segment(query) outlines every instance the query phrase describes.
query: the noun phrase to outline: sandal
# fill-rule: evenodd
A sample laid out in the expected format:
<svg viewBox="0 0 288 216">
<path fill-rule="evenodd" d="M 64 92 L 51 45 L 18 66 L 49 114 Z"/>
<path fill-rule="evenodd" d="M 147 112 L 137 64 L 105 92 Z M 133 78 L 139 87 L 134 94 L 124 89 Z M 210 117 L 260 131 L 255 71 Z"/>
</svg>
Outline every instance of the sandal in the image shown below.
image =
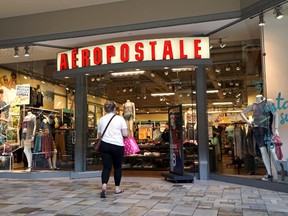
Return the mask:
<svg viewBox="0 0 288 216">
<path fill-rule="evenodd" d="M 101 195 L 100 193 L 100 198 L 106 198 L 107 196 L 106 195 L 106 191 L 102 190 Z"/>
<path fill-rule="evenodd" d="M 120 194 L 124 192 L 124 190 L 120 190 L 119 192 L 115 192 L 115 194 Z"/>
</svg>

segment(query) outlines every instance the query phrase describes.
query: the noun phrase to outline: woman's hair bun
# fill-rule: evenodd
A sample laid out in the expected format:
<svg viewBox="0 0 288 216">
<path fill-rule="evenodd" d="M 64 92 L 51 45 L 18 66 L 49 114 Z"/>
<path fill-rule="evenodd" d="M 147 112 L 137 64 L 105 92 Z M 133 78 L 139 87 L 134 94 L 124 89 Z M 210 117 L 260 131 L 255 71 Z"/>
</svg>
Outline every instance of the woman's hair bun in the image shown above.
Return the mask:
<svg viewBox="0 0 288 216">
<path fill-rule="evenodd" d="M 107 100 L 104 105 L 105 112 L 112 112 L 116 106 L 115 102 Z"/>
</svg>

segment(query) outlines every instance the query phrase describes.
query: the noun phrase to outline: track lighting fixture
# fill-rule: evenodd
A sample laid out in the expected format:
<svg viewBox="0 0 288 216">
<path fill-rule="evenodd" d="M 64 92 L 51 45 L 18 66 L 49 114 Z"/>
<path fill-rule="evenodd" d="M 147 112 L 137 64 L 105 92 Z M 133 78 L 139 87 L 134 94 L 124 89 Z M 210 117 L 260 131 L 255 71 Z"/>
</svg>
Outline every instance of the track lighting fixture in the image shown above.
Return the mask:
<svg viewBox="0 0 288 216">
<path fill-rule="evenodd" d="M 278 19 L 282 19 L 283 17 L 283 15 L 280 10 L 281 10 L 280 6 L 277 6 L 274 11 L 273 14 L 275 14 L 275 17 Z"/>
<path fill-rule="evenodd" d="M 220 67 L 217 67 L 215 70 L 216 73 L 220 73 L 221 71 Z"/>
<path fill-rule="evenodd" d="M 240 71 L 241 70 L 241 66 L 239 65 L 237 65 L 235 69 L 237 70 L 235 71 Z"/>
<path fill-rule="evenodd" d="M 259 16 L 259 24 L 257 25 L 261 26 L 265 26 L 264 17 L 263 13 L 262 12 Z"/>
<path fill-rule="evenodd" d="M 26 46 L 24 48 L 25 51 L 24 56 L 28 57 L 29 55 L 29 48 L 30 47 Z"/>
<path fill-rule="evenodd" d="M 223 44 L 221 37 L 219 40 L 219 45 L 222 49 L 223 48 L 227 45 L 224 43 Z"/>
<path fill-rule="evenodd" d="M 225 69 L 227 72 L 231 70 L 230 64 L 229 66 L 228 64 L 225 68 Z"/>
<path fill-rule="evenodd" d="M 19 49 L 20 48 L 16 47 L 14 49 L 14 57 L 19 57 Z"/>
</svg>

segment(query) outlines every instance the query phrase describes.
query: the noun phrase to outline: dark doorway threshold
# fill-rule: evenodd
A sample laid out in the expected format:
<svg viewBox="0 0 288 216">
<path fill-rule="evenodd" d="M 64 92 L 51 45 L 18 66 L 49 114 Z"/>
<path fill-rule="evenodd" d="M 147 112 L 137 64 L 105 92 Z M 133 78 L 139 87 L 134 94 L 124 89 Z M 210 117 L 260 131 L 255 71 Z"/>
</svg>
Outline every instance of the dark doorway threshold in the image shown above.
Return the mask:
<svg viewBox="0 0 288 216">
<path fill-rule="evenodd" d="M 210 173 L 210 180 L 220 181 L 230 183 L 248 186 L 253 187 L 270 190 L 280 192 L 288 193 L 288 184 L 276 181 L 263 181 L 260 179 L 256 179 L 241 177 L 224 175 L 222 174 L 216 174 Z"/>
</svg>

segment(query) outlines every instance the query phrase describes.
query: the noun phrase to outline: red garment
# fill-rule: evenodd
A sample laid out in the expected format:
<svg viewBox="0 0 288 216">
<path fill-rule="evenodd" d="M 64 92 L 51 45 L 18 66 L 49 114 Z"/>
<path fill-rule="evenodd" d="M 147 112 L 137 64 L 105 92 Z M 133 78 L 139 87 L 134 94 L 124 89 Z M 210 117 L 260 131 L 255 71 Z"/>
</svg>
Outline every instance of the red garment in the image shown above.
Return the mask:
<svg viewBox="0 0 288 216">
<path fill-rule="evenodd" d="M 282 161 L 283 155 L 281 148 L 281 147 L 283 144 L 279 136 L 277 135 L 273 135 L 272 140 L 275 145 L 275 152 L 277 156 L 277 157 L 280 161 L 281 159 Z"/>
<path fill-rule="evenodd" d="M 53 141 L 52 137 L 48 134 L 43 134 L 42 137 L 42 141 L 41 139 L 42 145 L 42 152 L 44 152 L 45 156 L 46 159 L 52 156 L 52 147 Z"/>
</svg>

